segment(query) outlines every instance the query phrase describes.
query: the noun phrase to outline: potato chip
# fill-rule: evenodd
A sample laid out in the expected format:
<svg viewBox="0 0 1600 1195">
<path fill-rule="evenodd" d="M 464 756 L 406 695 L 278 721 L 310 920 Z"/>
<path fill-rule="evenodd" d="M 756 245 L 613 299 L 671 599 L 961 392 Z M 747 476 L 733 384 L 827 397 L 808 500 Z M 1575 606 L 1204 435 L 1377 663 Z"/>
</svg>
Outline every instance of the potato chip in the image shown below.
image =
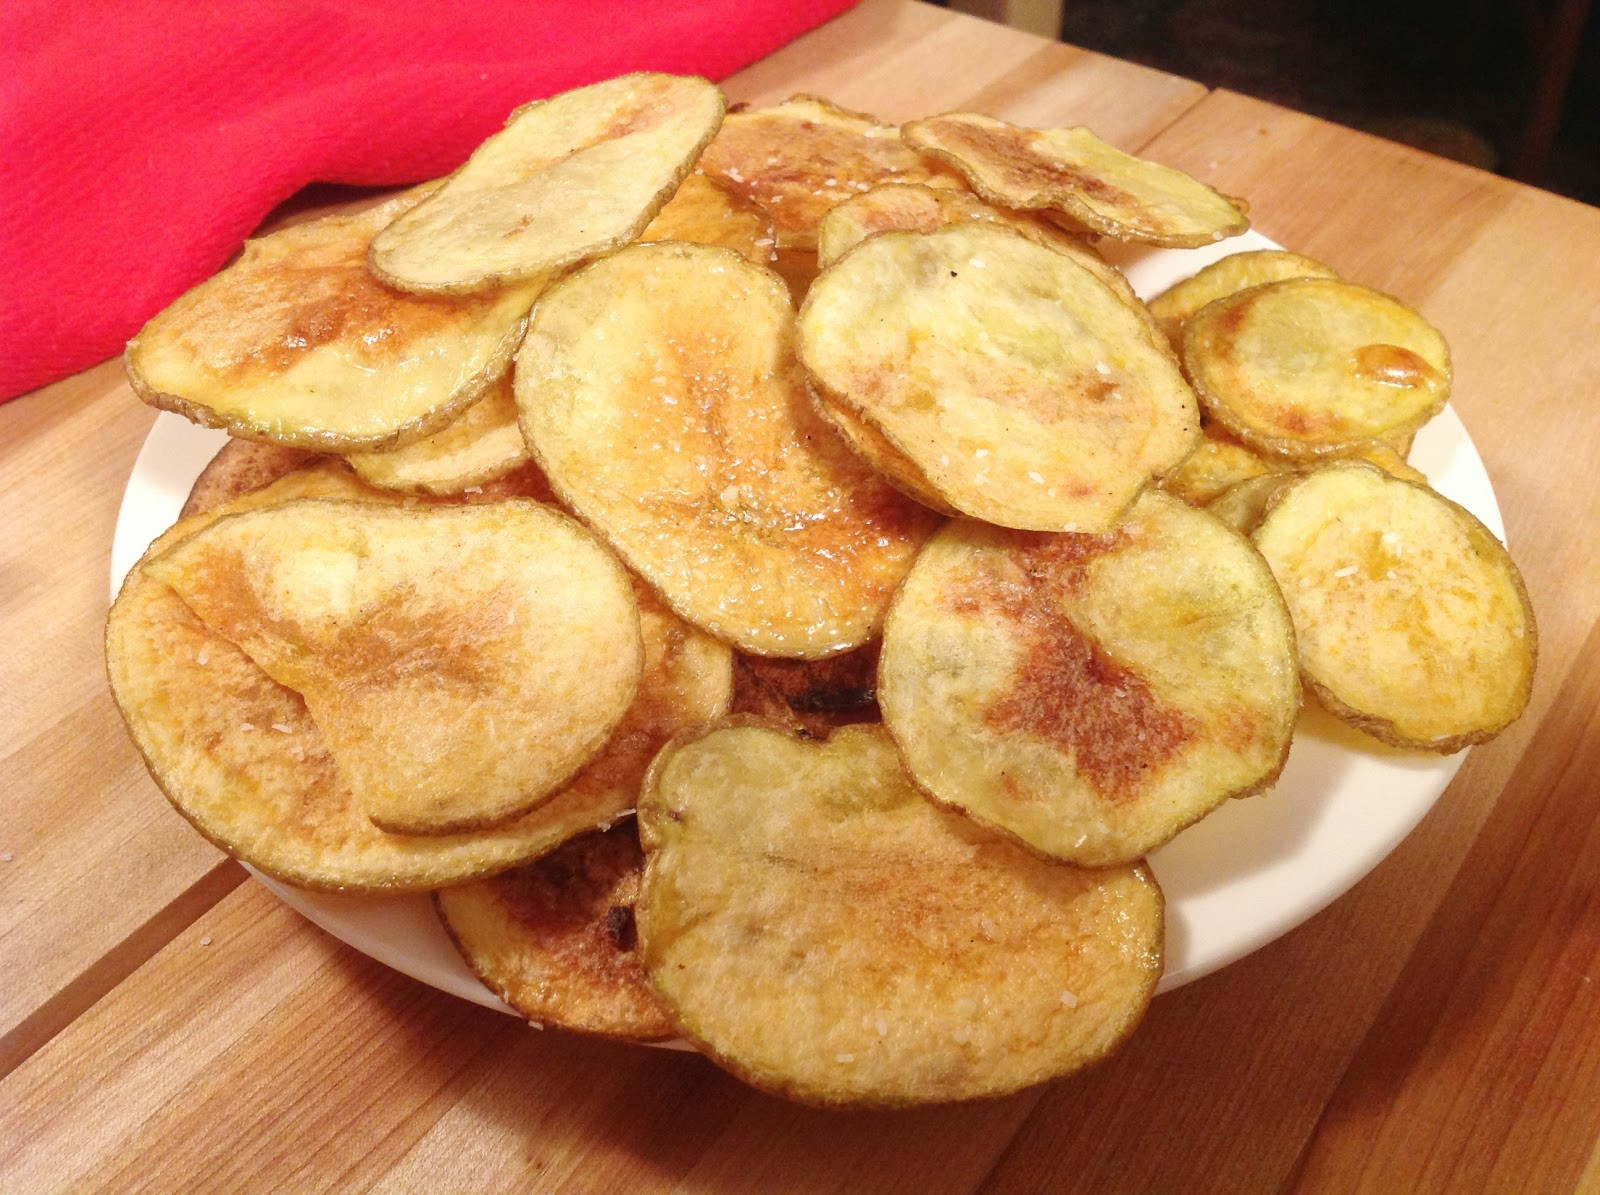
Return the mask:
<svg viewBox="0 0 1600 1195">
<path fill-rule="evenodd" d="M 639 781 L 656 746 L 677 729 L 715 716 L 726 704 L 730 683 L 727 649 L 692 631 L 696 649 L 669 653 L 652 647 L 652 614 L 641 608 L 648 660 L 640 694 L 606 751 L 561 794 L 505 826 L 455 835 L 408 836 L 387 833 L 374 826 L 338 773 L 301 696 L 273 681 L 237 647 L 205 626 L 172 590 L 135 567 L 129 574 L 107 620 L 107 662 L 113 697 L 153 777 L 177 810 L 218 847 L 279 880 L 319 890 L 419 891 L 494 873 L 538 857 L 573 835 L 614 820 L 635 804 Z M 397 496 L 369 489 L 341 465 L 326 461 L 175 526 L 150 547 L 146 561 L 223 516 L 350 486 L 396 504 Z M 651 700 L 657 658 L 677 661 L 667 672 L 666 689 L 702 695 L 685 706 L 680 720 L 642 713 L 654 742 L 634 738 L 635 711 L 663 708 Z"/>
<path fill-rule="evenodd" d="M 1001 525 L 1042 530 L 1105 530 L 1150 480 L 1182 462 L 1199 435 L 1196 402 L 1166 349 L 1155 345 L 1140 316 L 1084 267 L 1005 228 L 965 221 L 926 233 L 882 233 L 863 242 L 819 276 L 798 319 L 800 355 L 825 398 L 858 412 L 922 472 L 930 488 L 958 511 Z"/>
<path fill-rule="evenodd" d="M 358 214 L 322 218 L 248 242 L 239 261 L 188 292 L 150 321 L 128 345 L 125 362 L 133 391 L 151 405 L 176 412 L 203 426 L 225 428 L 236 436 L 320 451 L 380 449 L 420 438 L 448 423 L 506 371 L 541 283 L 496 290 L 465 298 L 423 297 L 392 289 L 372 277 L 365 264 L 371 238 L 429 192 L 420 187 Z"/>
<path fill-rule="evenodd" d="M 1195 247 L 1245 232 L 1250 222 L 1236 203 L 1180 171 L 1124 153 L 1082 127 L 1041 130 L 1021 128 L 990 117 L 968 113 L 957 113 L 906 123 L 901 132 L 907 143 L 956 167 L 980 196 L 1008 208 L 1044 212 L 1069 224 L 1120 240 L 1172 247 Z"/>
<path fill-rule="evenodd" d="M 449 495 L 501 478 L 525 464 L 530 457 L 517 420 L 517 409 L 509 371 L 447 426 L 423 439 L 383 453 L 349 453 L 345 457 L 360 476 L 375 487 Z"/>
<path fill-rule="evenodd" d="M 749 653 L 814 658 L 855 647 L 876 633 L 890 597 L 937 517 L 901 495 L 848 449 L 813 409 L 793 347 L 793 313 L 779 279 L 727 250 L 679 243 L 631 246 L 574 274 L 541 301 L 518 359 L 516 385 L 524 433 L 555 488 L 682 617 Z"/>
<path fill-rule="evenodd" d="M 734 663 L 733 713 L 757 715 L 774 723 L 822 739 L 840 726 L 880 720 L 876 697 L 876 671 L 880 652 L 877 640 L 851 652 L 821 660 L 787 660 L 737 654 Z"/>
<path fill-rule="evenodd" d="M 1337 279 L 1299 278 L 1260 285 L 1213 301 L 1185 322 L 1182 359 L 1206 411 L 1245 444 L 1270 452 L 1303 458 L 1358 449 L 1368 440 L 1414 431 L 1444 407 L 1451 383 L 1450 354 L 1442 336 L 1418 314 L 1395 298 Z"/>
<path fill-rule="evenodd" d="M 1244 445 L 1213 422 L 1203 427 L 1199 445 L 1178 467 L 1160 480 L 1160 487 L 1194 506 L 1205 506 L 1236 484 L 1265 474 L 1286 471 L 1293 466 L 1281 459 L 1269 458 Z"/>
<path fill-rule="evenodd" d="M 1165 336 L 1122 273 L 1103 259 L 1085 240 L 1033 215 L 998 208 L 967 192 L 912 184 L 885 184 L 842 203 L 825 215 L 819 241 L 819 263 L 825 267 L 867 237 L 885 231 L 928 232 L 944 225 L 964 221 L 988 222 L 1010 228 L 1031 240 L 1062 253 L 1090 271 L 1123 299 L 1149 326 L 1154 344 L 1166 345 Z"/>
<path fill-rule="evenodd" d="M 881 182 L 898 181 L 961 188 L 960 177 L 902 143 L 897 129 L 819 98 L 801 95 L 769 108 L 730 112 L 701 158 L 698 167 L 726 187 L 758 204 L 773 218 L 780 248 L 815 249 L 821 219 L 832 206 Z"/>
<path fill-rule="evenodd" d="M 849 407 L 813 391 L 812 397 L 816 410 L 845 440 L 855 451 L 883 475 L 900 492 L 941 514 L 952 516 L 960 514 L 933 488 L 920 468 L 891 443 L 877 428 Z"/>
<path fill-rule="evenodd" d="M 634 911 L 644 859 L 632 821 L 624 826 L 575 838 L 533 864 L 480 881 L 444 888 L 433 895 L 442 922 L 471 970 L 500 998 L 534 1022 L 602 1036 L 649 1041 L 672 1037 L 676 1033 L 651 996 L 637 956 Z"/>
<path fill-rule="evenodd" d="M 1265 487 L 1244 488 L 1243 483 L 1268 475 L 1278 476 L 1301 473 L 1313 462 L 1254 449 L 1242 444 L 1214 421 L 1203 426 L 1201 444 L 1178 468 L 1161 479 L 1160 487 L 1196 506 L 1204 506 L 1240 531 L 1248 531 L 1230 514 L 1224 514 L 1223 498 L 1234 491 L 1241 491 L 1225 505 L 1243 504 L 1242 509 L 1256 502 L 1246 494 L 1262 495 L 1268 492 Z M 1392 476 L 1426 485 L 1427 478 L 1387 444 L 1380 441 L 1363 441 L 1353 447 L 1318 459 L 1361 459 L 1378 466 Z"/>
<path fill-rule="evenodd" d="M 846 727 L 819 744 L 757 724 L 734 724 L 668 746 L 653 766 L 639 809 L 647 872 L 635 913 L 642 960 L 658 999 L 686 1036 L 722 1066 L 763 1090 L 822 1105 L 897 1106 L 1001 1095 L 1075 1070 L 1107 1054 L 1131 1032 L 1148 1004 L 1162 969 L 1163 917 L 1161 892 L 1143 865 L 1087 871 L 1042 860 L 921 799 L 881 727 Z"/>
<path fill-rule="evenodd" d="M 1313 472 L 1279 494 L 1253 536 L 1281 585 L 1294 622 L 1304 680 L 1325 706 L 1344 720 L 1393 745 L 1447 753 L 1490 738 L 1520 715 L 1528 700 L 1536 659 L 1536 627 L 1521 575 L 1500 542 L 1467 511 L 1425 487 L 1391 478 L 1363 462 L 1341 462 Z"/>
<path fill-rule="evenodd" d="M 760 207 L 713 182 L 698 170 L 688 175 L 671 198 L 638 237 L 641 242 L 673 240 L 720 246 L 733 250 L 755 265 L 771 265 L 776 255 L 776 241 L 772 219 Z"/>
<path fill-rule="evenodd" d="M 1126 519 L 1105 535 L 1028 535 L 966 522 L 952 523 L 929 543 L 896 599 L 885 628 L 878 689 L 883 716 L 919 785 L 935 798 L 1054 857 L 1098 867 L 1139 858 L 1225 801 L 1270 787 L 1284 764 L 1300 700 L 1291 624 L 1272 575 L 1247 541 L 1210 516 L 1154 489 L 1140 498 Z"/>
<path fill-rule="evenodd" d="M 1267 473 L 1243 479 L 1225 489 L 1206 502 L 1200 503 L 1208 512 L 1242 535 L 1250 535 L 1264 516 L 1271 502 L 1279 493 L 1297 480 L 1299 473 L 1290 471 L 1280 471 Z"/>
<path fill-rule="evenodd" d="M 368 263 L 377 277 L 393 286 L 422 293 L 468 293 L 499 285 L 531 281 L 634 240 L 676 190 L 720 124 L 726 104 L 721 92 L 705 79 L 638 72 L 580 88 L 516 109 L 501 132 L 485 141 L 433 196 L 389 225 L 373 240 Z"/>
<path fill-rule="evenodd" d="M 642 664 L 639 623 L 629 580 L 614 559 L 567 516 L 523 500 L 468 507 L 395 506 L 305 499 L 213 523 L 142 566 L 279 683 L 302 695 L 336 765 L 376 826 L 404 833 L 450 833 L 514 819 L 554 793 L 597 754 L 634 699 Z"/>
<path fill-rule="evenodd" d="M 241 495 L 264 487 L 319 460 L 318 453 L 262 442 L 230 438 L 195 479 L 189 495 L 180 511 L 180 519 L 208 511 Z"/>
<path fill-rule="evenodd" d="M 1258 250 L 1233 254 L 1203 268 L 1194 275 L 1179 282 L 1149 302 L 1149 310 L 1175 348 L 1181 350 L 1182 326 L 1189 318 L 1210 302 L 1263 283 L 1297 277 L 1339 277 L 1331 268 L 1310 258 L 1282 250 Z"/>
</svg>

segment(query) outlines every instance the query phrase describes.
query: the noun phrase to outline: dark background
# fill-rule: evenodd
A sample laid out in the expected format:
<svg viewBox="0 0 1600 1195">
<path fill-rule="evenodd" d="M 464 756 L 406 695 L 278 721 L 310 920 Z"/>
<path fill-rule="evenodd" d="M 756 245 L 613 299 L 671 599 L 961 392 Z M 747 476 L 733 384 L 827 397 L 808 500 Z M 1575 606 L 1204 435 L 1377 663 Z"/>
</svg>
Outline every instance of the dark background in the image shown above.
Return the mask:
<svg viewBox="0 0 1600 1195">
<path fill-rule="evenodd" d="M 1066 0 L 1062 40 L 1179 74 L 1213 87 L 1226 87 L 1533 183 L 1592 204 L 1600 204 L 1600 14 L 1588 15 L 1589 0 L 1420 0 Z M 1525 159 L 1538 140 L 1527 138 L 1527 125 L 1539 80 L 1558 71 L 1562 46 L 1575 51 L 1575 62 L 1548 153 L 1542 162 Z"/>
</svg>

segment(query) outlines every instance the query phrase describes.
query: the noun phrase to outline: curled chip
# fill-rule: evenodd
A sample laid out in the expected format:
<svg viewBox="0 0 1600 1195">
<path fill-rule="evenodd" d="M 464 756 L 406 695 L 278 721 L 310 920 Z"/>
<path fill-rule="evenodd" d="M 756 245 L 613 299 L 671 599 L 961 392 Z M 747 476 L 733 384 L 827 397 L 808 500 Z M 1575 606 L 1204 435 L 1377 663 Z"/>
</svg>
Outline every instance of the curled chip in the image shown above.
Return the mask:
<svg viewBox="0 0 1600 1195">
<path fill-rule="evenodd" d="M 837 206 L 824 216 L 819 243 L 818 261 L 825 268 L 865 238 L 885 231 L 928 232 L 945 225 L 967 221 L 985 222 L 1010 228 L 1031 240 L 1070 257 L 1106 284 L 1150 325 L 1156 344 L 1165 343 L 1164 335 L 1121 272 L 1104 260 L 1085 240 L 1032 215 L 1000 209 L 967 192 L 912 184 L 890 184 L 876 187 Z"/>
<path fill-rule="evenodd" d="M 895 446 L 873 425 L 849 407 L 831 400 L 825 395 L 813 392 L 812 396 L 817 411 L 845 440 L 855 451 L 881 473 L 900 492 L 941 514 L 952 516 L 960 514 L 930 484 L 920 468 Z"/>
<path fill-rule="evenodd" d="M 814 659 L 858 645 L 876 633 L 893 591 L 937 518 L 901 495 L 850 450 L 814 410 L 793 347 L 793 312 L 780 279 L 725 249 L 668 242 L 629 247 L 576 273 L 551 290 L 539 307 L 518 360 L 516 386 L 524 432 L 556 491 L 684 618 L 749 653 Z"/>
<path fill-rule="evenodd" d="M 893 605 L 885 630 L 878 688 L 883 716 L 917 782 L 935 798 L 1052 856 L 1096 867 L 1139 858 L 1229 798 L 1258 792 L 1274 782 L 1286 757 L 1301 698 L 1289 618 L 1271 573 L 1248 542 L 1210 516 L 1158 491 L 1149 491 L 1114 530 L 1104 535 L 1026 535 L 966 522 L 951 524 L 928 544 Z"/>
<path fill-rule="evenodd" d="M 896 1106 L 1001 1095 L 1075 1070 L 1109 1053 L 1132 1031 L 1152 996 L 1163 963 L 1162 894 L 1143 864 L 1091 872 L 1042 860 L 921 799 L 880 726 L 845 727 L 824 744 L 807 741 L 757 723 L 731 724 L 668 746 L 653 766 L 638 811 L 648 864 L 636 915 L 643 963 L 657 998 L 684 1034 L 721 1065 L 757 1087 L 816 1105 Z"/>
<path fill-rule="evenodd" d="M 926 233 L 885 233 L 869 238 L 838 260 L 815 282 L 799 317 L 800 355 L 825 398 L 862 416 L 920 471 L 930 489 L 956 510 L 997 524 L 1028 529 L 1101 531 L 1111 526 L 1149 480 L 1181 463 L 1197 441 L 1196 401 L 1167 350 L 1155 344 L 1140 316 L 1085 267 L 1008 229 L 967 221 Z"/>
<path fill-rule="evenodd" d="M 637 955 L 633 913 L 644 861 L 632 821 L 625 826 L 579 836 L 532 864 L 484 880 L 445 888 L 433 894 L 442 922 L 472 971 L 508 1004 L 533 1021 L 587 1033 L 636 1040 L 660 1040 L 676 1033 L 649 993 Z"/>
<path fill-rule="evenodd" d="M 1179 282 L 1149 302 L 1148 308 L 1176 349 L 1181 348 L 1182 325 L 1203 307 L 1214 300 L 1264 283 L 1298 277 L 1338 277 L 1334 270 L 1313 259 L 1282 250 L 1258 250 L 1232 254 L 1203 268 L 1192 276 Z"/>
<path fill-rule="evenodd" d="M 107 625 L 107 664 L 113 697 L 153 777 L 177 810 L 218 847 L 278 879 L 317 890 L 421 891 L 503 870 L 543 854 L 567 837 L 612 819 L 634 801 L 609 795 L 600 803 L 564 794 L 505 826 L 455 835 L 408 836 L 386 833 L 373 825 L 336 768 L 301 696 L 273 681 L 240 649 L 207 627 L 172 590 L 137 567 L 131 570 L 112 608 Z M 274 506 L 295 498 L 365 492 L 395 501 L 365 486 L 341 466 L 327 461 L 178 523 L 151 546 L 145 562 L 226 515 Z"/>
<path fill-rule="evenodd" d="M 1099 139 L 1085 127 L 1033 131 L 978 114 L 956 113 L 907 123 L 901 133 L 908 143 L 955 166 L 980 196 L 1008 208 L 1044 212 L 1074 228 L 1082 228 L 1120 240 L 1172 247 L 1195 247 L 1246 231 L 1249 221 L 1236 203 L 1180 171 L 1124 153 Z"/>
<path fill-rule="evenodd" d="M 1470 513 L 1425 487 L 1395 479 L 1362 462 L 1331 464 L 1301 479 L 1277 496 L 1253 536 L 1281 585 L 1294 622 L 1302 670 L 1309 688 L 1338 717 L 1393 745 L 1448 753 L 1490 738 L 1520 715 L 1529 697 L 1536 657 L 1536 627 L 1522 577 L 1500 542 Z"/>
<path fill-rule="evenodd" d="M 597 754 L 634 699 L 642 664 L 639 622 L 629 580 L 614 558 L 569 517 L 527 500 L 466 507 L 400 506 L 305 499 L 220 520 L 142 565 L 144 571 L 176 592 L 206 625 L 239 648 L 274 680 L 302 697 L 338 769 L 375 825 L 394 832 L 442 834 L 509 821 L 548 798 Z"/>
<path fill-rule="evenodd" d="M 1187 320 L 1183 336 L 1182 361 L 1207 412 L 1244 443 L 1269 452 L 1302 458 L 1357 449 L 1365 441 L 1414 431 L 1444 407 L 1451 383 L 1450 356 L 1443 337 L 1416 312 L 1392 297 L 1337 279 L 1299 278 L 1264 284 L 1215 300 Z"/>
<path fill-rule="evenodd" d="M 1232 518 L 1222 514 L 1217 505 L 1227 493 L 1265 475 L 1284 475 L 1302 472 L 1312 461 L 1262 451 L 1243 445 L 1214 421 L 1203 426 L 1200 446 L 1176 469 L 1161 479 L 1160 487 L 1195 506 L 1205 506 L 1238 529 L 1245 530 Z M 1351 449 L 1329 454 L 1330 458 L 1364 459 L 1400 479 L 1426 484 L 1426 476 L 1406 462 L 1403 456 L 1388 444 L 1378 441 L 1362 441 Z"/>
<path fill-rule="evenodd" d="M 541 282 L 461 298 L 424 297 L 392 289 L 371 276 L 365 263 L 372 236 L 423 199 L 429 188 L 419 188 L 358 214 L 319 219 L 247 243 L 240 260 L 183 295 L 150 321 L 128 345 L 125 362 L 132 387 L 146 403 L 178 413 L 203 426 L 225 428 L 237 436 L 321 451 L 376 450 L 419 438 L 446 424 L 507 370 Z"/>
<path fill-rule="evenodd" d="M 760 207 L 714 183 L 702 173 L 695 171 L 687 176 L 672 197 L 640 235 L 639 240 L 646 242 L 671 240 L 721 246 L 733 250 L 756 265 L 769 265 L 774 261 L 776 241 L 772 220 Z"/>
<path fill-rule="evenodd" d="M 518 422 L 511 377 L 509 371 L 443 429 L 423 439 L 383 453 L 350 453 L 345 457 L 360 476 L 375 487 L 449 495 L 499 479 L 524 465 L 529 458 Z"/>
<path fill-rule="evenodd" d="M 369 261 L 374 274 L 393 286 L 424 293 L 466 293 L 509 282 L 527 281 L 634 240 L 673 193 L 721 122 L 726 102 L 717 87 L 700 78 L 638 72 L 584 87 L 515 110 L 501 132 L 485 141 L 431 198 L 396 220 L 373 240 Z"/>
<path fill-rule="evenodd" d="M 729 113 L 697 165 L 711 177 L 762 207 L 773 218 L 780 248 L 815 249 L 822 216 L 837 203 L 880 183 L 894 181 L 961 187 L 959 176 L 904 145 L 895 126 L 880 124 L 875 118 L 843 109 L 823 99 L 801 95 L 773 107 Z"/>
</svg>

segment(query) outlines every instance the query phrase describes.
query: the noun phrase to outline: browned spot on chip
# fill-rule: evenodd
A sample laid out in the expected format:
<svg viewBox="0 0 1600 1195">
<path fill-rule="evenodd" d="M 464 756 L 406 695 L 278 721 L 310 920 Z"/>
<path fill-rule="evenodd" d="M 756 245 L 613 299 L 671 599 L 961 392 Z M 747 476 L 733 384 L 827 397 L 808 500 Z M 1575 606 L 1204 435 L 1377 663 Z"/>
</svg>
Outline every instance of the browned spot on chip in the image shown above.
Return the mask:
<svg viewBox="0 0 1600 1195">
<path fill-rule="evenodd" d="M 237 289 L 199 292 L 180 339 L 188 351 L 224 377 L 260 369 L 286 370 L 317 348 L 338 344 L 356 363 L 382 363 L 404 354 L 409 346 L 431 340 L 488 313 L 503 297 L 498 289 L 473 296 L 437 298 L 409 294 L 383 285 L 366 269 L 367 242 L 350 238 L 331 242 L 322 254 L 305 253 L 300 262 L 257 272 L 251 279 L 251 291 L 243 302 Z M 240 268 L 250 267 L 247 256 Z"/>
<path fill-rule="evenodd" d="M 700 159 L 700 167 L 725 186 L 760 205 L 774 220 L 780 246 L 814 248 L 820 221 L 831 207 L 881 182 L 900 181 L 960 186 L 954 173 L 917 153 L 898 138 L 895 128 L 809 97 L 796 97 L 775 107 L 730 114 Z"/>
<path fill-rule="evenodd" d="M 645 861 L 632 822 L 612 830 L 581 835 L 531 865 L 439 894 L 438 906 L 470 967 L 505 1000 L 529 1018 L 583 1031 L 638 1038 L 668 1037 L 672 1030 L 650 996 L 636 950 L 634 911 Z"/>
<path fill-rule="evenodd" d="M 1087 564 L 1097 556 L 1117 550 L 1128 538 L 1123 532 L 1102 535 L 1017 535 L 1022 577 L 969 572 L 947 601 L 961 613 L 992 614 L 1020 632 L 1020 664 L 1010 687 L 984 711 L 984 721 L 997 732 L 1029 735 L 1056 743 L 1070 754 L 1078 773 L 1103 797 L 1116 803 L 1136 798 L 1144 773 L 1170 760 L 1199 730 L 1191 717 L 1162 703 L 1145 679 L 1121 665 L 1079 629 L 1062 607 L 1061 598 L 1083 587 Z"/>
</svg>

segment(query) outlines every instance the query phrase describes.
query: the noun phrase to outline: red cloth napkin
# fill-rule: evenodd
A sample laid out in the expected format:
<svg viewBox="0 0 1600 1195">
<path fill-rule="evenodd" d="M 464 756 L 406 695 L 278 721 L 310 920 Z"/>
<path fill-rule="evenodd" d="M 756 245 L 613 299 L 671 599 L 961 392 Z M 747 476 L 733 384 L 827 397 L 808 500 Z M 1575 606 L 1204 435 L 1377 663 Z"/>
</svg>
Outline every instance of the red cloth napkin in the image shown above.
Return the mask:
<svg viewBox="0 0 1600 1195">
<path fill-rule="evenodd" d="M 145 321 L 193 284 L 219 269 L 272 208 L 313 180 L 374 186 L 418 181 L 452 170 L 522 102 L 641 68 L 721 79 L 847 8 L 854 0 L 791 0 L 773 5 L 742 0 L 574 0 L 559 4 L 494 0 L 457 4 L 412 0 L 277 0 L 270 4 L 159 0 L 80 4 L 65 0 L 9 0 L 0 22 L 0 280 L 0 401 L 114 356 Z"/>
</svg>

